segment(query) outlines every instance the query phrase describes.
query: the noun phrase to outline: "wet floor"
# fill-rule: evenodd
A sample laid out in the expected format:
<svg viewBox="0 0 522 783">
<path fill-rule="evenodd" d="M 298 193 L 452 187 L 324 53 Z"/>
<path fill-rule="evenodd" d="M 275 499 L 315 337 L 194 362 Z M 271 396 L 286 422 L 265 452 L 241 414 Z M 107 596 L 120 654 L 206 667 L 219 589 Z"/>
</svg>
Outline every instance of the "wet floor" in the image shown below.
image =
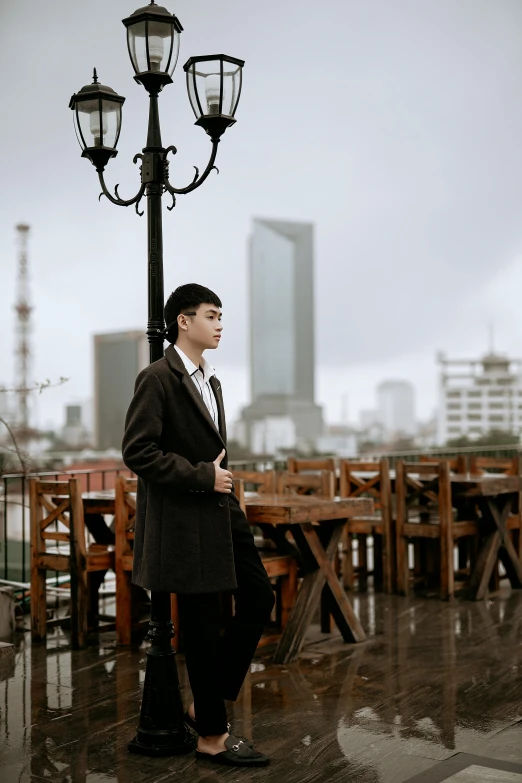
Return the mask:
<svg viewBox="0 0 522 783">
<path fill-rule="evenodd" d="M 449 604 L 436 600 L 367 594 L 354 598 L 354 605 L 371 638 L 361 646 L 346 645 L 339 639 L 313 633 L 298 663 L 274 667 L 268 658 L 256 659 L 237 703 L 230 708 L 230 717 L 238 734 L 252 736 L 257 746 L 272 757 L 271 767 L 251 771 L 212 767 L 189 756 L 155 760 L 128 754 L 126 747 L 137 724 L 145 663 L 145 647 L 131 650 L 116 646 L 113 634 L 101 634 L 99 644 L 82 651 L 71 651 L 67 634 L 56 630 L 45 646 L 30 646 L 29 634 L 17 635 L 15 660 L 0 655 L 0 782 L 11 783 L 46 780 L 61 783 L 146 783 L 254 780 L 273 783 L 401 783 L 408 780 L 521 780 L 515 772 L 487 772 L 489 758 L 522 764 L 522 594 L 505 592 L 484 603 L 460 602 Z M 461 772 L 441 772 L 459 753 L 482 758 Z M 178 661 L 185 704 L 190 701 L 190 691 L 181 655 Z"/>
</svg>

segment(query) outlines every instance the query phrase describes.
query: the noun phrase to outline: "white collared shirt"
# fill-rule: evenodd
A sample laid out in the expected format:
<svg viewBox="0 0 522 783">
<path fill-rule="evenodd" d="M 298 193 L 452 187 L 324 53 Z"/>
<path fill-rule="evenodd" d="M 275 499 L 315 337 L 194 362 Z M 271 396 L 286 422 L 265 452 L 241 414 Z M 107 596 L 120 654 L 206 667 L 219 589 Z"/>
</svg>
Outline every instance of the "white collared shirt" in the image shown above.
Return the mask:
<svg viewBox="0 0 522 783">
<path fill-rule="evenodd" d="M 193 381 L 205 404 L 216 427 L 219 428 L 218 413 L 217 403 L 215 397 L 214 392 L 210 384 L 210 378 L 215 375 L 215 371 L 205 357 L 202 357 L 201 367 L 197 367 L 176 344 L 174 347 L 181 358 L 186 369 Z"/>
</svg>

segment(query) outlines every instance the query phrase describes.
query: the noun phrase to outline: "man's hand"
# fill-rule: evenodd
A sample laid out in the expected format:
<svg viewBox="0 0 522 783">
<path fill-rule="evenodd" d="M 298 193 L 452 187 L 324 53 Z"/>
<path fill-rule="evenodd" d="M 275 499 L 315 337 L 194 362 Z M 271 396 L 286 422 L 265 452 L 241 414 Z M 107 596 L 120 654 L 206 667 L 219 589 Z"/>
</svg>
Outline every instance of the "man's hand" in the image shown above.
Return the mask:
<svg viewBox="0 0 522 783">
<path fill-rule="evenodd" d="M 220 465 L 225 456 L 226 452 L 224 449 L 214 461 L 215 469 L 215 480 L 214 491 L 225 494 L 231 494 L 233 487 L 233 474 L 229 471 L 221 468 Z"/>
</svg>

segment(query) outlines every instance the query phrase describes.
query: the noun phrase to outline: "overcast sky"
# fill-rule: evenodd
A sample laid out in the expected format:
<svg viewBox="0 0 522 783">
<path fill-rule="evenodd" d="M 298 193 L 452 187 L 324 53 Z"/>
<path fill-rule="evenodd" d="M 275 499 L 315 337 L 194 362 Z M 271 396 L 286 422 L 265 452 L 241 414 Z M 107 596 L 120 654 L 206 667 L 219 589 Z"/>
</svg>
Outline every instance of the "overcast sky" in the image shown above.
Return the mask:
<svg viewBox="0 0 522 783">
<path fill-rule="evenodd" d="M 181 67 L 190 55 L 223 52 L 245 59 L 244 86 L 235 124 L 223 137 L 217 163 L 221 171 L 164 215 L 165 291 L 192 280 L 213 287 L 223 299 L 226 331 L 219 351 L 211 357 L 223 378 L 230 416 L 247 400 L 247 240 L 253 216 L 314 222 L 316 229 L 316 322 L 319 402 L 325 403 L 328 420 L 339 420 L 342 394 L 348 394 L 350 417 L 373 405 L 373 387 L 384 377 L 409 377 L 417 386 L 419 415 L 428 416 L 437 401 L 436 349 L 454 356 L 475 355 L 488 347 L 488 324 L 494 323 L 496 348 L 521 356 L 522 307 L 522 5 L 519 0 L 300 0 L 221 0 L 168 0 L 184 27 L 175 83 L 164 90 L 160 100 L 163 141 L 178 147 L 170 178 L 181 186 L 191 180 L 194 165 L 205 165 L 211 144 L 202 130 L 194 126 Z M 62 423 L 63 404 L 92 396 L 92 333 L 146 325 L 146 218 L 99 200 L 95 168 L 80 156 L 67 101 L 89 80 L 95 65 L 101 80 L 126 97 L 118 157 L 107 166 L 107 181 L 128 198 L 139 188 L 139 173 L 131 158 L 146 144 L 147 92 L 133 81 L 121 19 L 136 9 L 125 0 L 55 0 L 2 3 L 0 13 L 0 66 L 4 75 L 2 106 L 2 208 L 0 212 L 0 383 L 12 384 L 14 367 L 15 223 L 31 223 L 30 266 L 34 318 L 32 380 L 69 376 L 69 384 L 38 397 L 38 424 Z"/>
</svg>

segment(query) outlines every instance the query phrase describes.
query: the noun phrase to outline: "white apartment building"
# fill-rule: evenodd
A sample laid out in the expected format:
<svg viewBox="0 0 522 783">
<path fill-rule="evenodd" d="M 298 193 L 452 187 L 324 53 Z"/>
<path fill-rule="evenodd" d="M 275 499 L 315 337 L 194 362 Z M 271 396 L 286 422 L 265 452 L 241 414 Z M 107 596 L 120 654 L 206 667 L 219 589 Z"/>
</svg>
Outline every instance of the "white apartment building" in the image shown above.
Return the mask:
<svg viewBox="0 0 522 783">
<path fill-rule="evenodd" d="M 463 436 L 473 439 L 495 430 L 522 434 L 522 360 L 509 358 L 501 355 L 491 353 L 478 360 L 449 360 L 441 353 L 437 358 L 441 368 L 439 398 L 438 427 L 438 444 L 443 445 L 450 439 Z"/>
</svg>

